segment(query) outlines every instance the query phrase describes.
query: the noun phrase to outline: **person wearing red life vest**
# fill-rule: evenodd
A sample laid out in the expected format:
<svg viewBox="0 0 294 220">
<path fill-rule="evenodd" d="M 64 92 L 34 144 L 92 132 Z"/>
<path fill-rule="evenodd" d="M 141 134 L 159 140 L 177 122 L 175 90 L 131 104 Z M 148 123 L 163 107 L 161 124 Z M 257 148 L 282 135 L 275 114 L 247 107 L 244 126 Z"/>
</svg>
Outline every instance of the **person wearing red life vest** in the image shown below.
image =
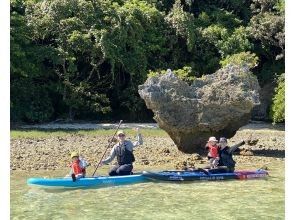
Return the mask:
<svg viewBox="0 0 294 220">
<path fill-rule="evenodd" d="M 71 168 L 70 175 L 72 177 L 73 181 L 77 181 L 75 180 L 81 178 L 85 177 L 86 173 L 86 168 L 88 164 L 87 163 L 84 159 L 79 158 L 79 154 L 77 152 L 73 152 L 71 153 L 72 163 L 70 165 Z"/>
<path fill-rule="evenodd" d="M 207 149 L 209 150 L 208 155 L 209 164 L 211 169 L 217 167 L 219 162 L 219 152 L 220 148 L 217 144 L 218 141 L 217 140 L 215 137 L 210 137 L 206 146 L 206 150 Z"/>
</svg>

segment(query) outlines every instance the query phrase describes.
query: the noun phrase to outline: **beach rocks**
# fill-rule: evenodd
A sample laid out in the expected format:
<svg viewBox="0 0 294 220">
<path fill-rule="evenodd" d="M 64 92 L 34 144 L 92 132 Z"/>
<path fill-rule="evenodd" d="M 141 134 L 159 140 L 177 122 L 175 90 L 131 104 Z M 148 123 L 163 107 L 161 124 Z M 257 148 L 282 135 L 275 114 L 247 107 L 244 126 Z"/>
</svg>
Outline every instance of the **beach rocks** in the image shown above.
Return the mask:
<svg viewBox="0 0 294 220">
<path fill-rule="evenodd" d="M 253 156 L 254 155 L 252 151 L 250 150 L 244 149 L 240 151 L 240 155 L 245 156 Z"/>
<path fill-rule="evenodd" d="M 73 135 L 63 134 L 64 145 L 59 145 L 59 139 L 53 131 L 52 135 L 48 136 L 41 141 L 37 138 L 12 138 L 10 148 L 10 168 L 12 172 L 23 170 L 54 170 L 63 169 L 68 173 L 68 166 L 71 162 L 70 155 L 70 151 L 79 151 L 86 160 L 92 165 L 87 168 L 87 173 L 91 175 L 94 170 L 96 165 L 101 158 L 108 144 L 109 135 L 97 135 L 89 134 L 82 137 L 81 142 L 76 142 L 77 138 Z M 239 149 L 248 155 L 238 155 L 237 151 L 233 154 L 236 161 L 238 170 L 244 166 L 249 164 L 253 167 L 258 167 L 264 164 L 270 164 L 270 162 L 277 159 L 283 161 L 285 157 L 285 133 L 284 129 L 274 129 L 270 123 L 264 123 L 263 128 L 256 127 L 256 124 L 249 124 L 239 129 L 235 136 L 228 140 L 229 147 L 245 139 L 258 139 L 258 143 L 254 146 L 244 145 Z M 143 139 L 144 141 L 143 145 L 135 148 L 134 153 L 136 160 L 134 164 L 135 169 L 139 170 L 154 169 L 171 169 L 175 168 L 179 169 L 204 167 L 208 162 L 207 157 L 203 157 L 196 154 L 186 154 L 178 150 L 172 140 L 167 135 L 159 136 L 150 136 L 142 130 Z M 111 166 L 102 168 L 106 173 Z M 105 158 L 109 155 L 111 147 L 107 151 Z"/>
<path fill-rule="evenodd" d="M 206 160 L 202 160 L 204 159 L 200 156 L 196 154 L 194 154 L 184 159 L 182 159 L 176 162 L 175 164 L 175 168 L 181 170 L 191 169 L 195 169 L 200 166 L 199 165 L 199 164 L 203 164 L 207 162 Z"/>
<path fill-rule="evenodd" d="M 251 145 L 249 146 L 254 146 L 258 143 L 258 139 L 248 139 L 247 141 L 246 139 L 246 144 Z"/>
<path fill-rule="evenodd" d="M 163 75 L 154 76 L 146 80 L 144 84 L 139 86 L 139 95 L 144 99 L 146 106 L 154 112 L 154 118 L 160 127 L 166 131 L 177 146 L 180 151 L 187 153 L 196 153 L 204 154 L 204 147 L 210 135 L 218 138 L 224 136 L 228 138 L 233 137 L 238 129 L 249 121 L 252 108 L 259 103 L 259 86 L 256 78 L 246 67 L 228 66 L 213 74 L 204 76 L 195 80 L 191 86 L 181 80 L 170 71 Z"/>
</svg>

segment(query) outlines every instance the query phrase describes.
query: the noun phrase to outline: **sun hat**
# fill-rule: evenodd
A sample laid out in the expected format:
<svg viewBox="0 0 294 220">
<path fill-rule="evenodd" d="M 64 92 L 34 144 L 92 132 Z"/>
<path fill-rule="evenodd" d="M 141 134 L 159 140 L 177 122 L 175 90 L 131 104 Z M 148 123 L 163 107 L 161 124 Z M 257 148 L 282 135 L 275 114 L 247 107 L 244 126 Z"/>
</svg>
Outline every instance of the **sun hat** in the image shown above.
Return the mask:
<svg viewBox="0 0 294 220">
<path fill-rule="evenodd" d="M 214 137 L 210 137 L 208 141 L 209 142 L 217 142 L 217 139 Z"/>
<path fill-rule="evenodd" d="M 75 157 L 79 157 L 79 154 L 76 152 L 72 152 L 71 154 L 71 158 Z"/>
</svg>

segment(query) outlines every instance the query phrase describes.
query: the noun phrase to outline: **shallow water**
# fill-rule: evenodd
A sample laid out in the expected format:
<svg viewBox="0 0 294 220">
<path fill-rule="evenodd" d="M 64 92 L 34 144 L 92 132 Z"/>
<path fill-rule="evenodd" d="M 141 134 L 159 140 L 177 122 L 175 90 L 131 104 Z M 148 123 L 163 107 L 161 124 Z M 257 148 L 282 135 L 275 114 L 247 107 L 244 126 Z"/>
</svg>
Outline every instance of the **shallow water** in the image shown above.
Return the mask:
<svg viewBox="0 0 294 220">
<path fill-rule="evenodd" d="M 13 172 L 11 176 L 11 189 L 10 193 L 11 219 L 114 219 L 206 219 L 251 219 L 285 219 L 284 208 L 284 196 L 285 192 L 284 183 L 284 162 L 276 161 L 269 166 L 269 170 L 270 176 L 266 179 L 239 181 L 198 182 L 188 183 L 174 183 L 152 182 L 143 183 L 105 188 L 49 191 L 42 189 L 25 185 L 27 178 L 32 177 L 49 175 L 49 171 L 43 172 L 38 171 L 30 172 Z M 57 176 L 63 175 L 64 171 L 51 171 Z"/>
</svg>

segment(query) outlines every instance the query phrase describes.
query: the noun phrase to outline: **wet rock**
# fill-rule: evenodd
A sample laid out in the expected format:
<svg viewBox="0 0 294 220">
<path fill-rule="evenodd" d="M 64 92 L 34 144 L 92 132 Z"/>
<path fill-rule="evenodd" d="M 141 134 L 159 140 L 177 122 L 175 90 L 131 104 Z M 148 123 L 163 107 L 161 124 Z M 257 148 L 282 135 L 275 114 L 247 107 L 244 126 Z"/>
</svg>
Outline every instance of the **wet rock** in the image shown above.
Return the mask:
<svg viewBox="0 0 294 220">
<path fill-rule="evenodd" d="M 260 150 L 264 150 L 265 149 L 263 145 L 258 145 L 258 149 Z"/>
<path fill-rule="evenodd" d="M 253 156 L 254 155 L 252 151 L 250 150 L 242 150 L 241 152 L 240 150 L 240 155 L 245 156 Z"/>
<path fill-rule="evenodd" d="M 200 163 L 198 162 L 203 159 L 202 158 L 200 155 L 196 154 L 195 156 L 195 154 L 187 158 L 187 164 L 189 168 L 194 168 L 198 166 L 196 165 Z"/>
<path fill-rule="evenodd" d="M 180 161 L 176 163 L 175 168 L 181 170 L 185 170 L 189 167 L 187 167 L 187 162 L 185 161 Z"/>
<path fill-rule="evenodd" d="M 272 82 L 265 84 L 260 90 L 260 103 L 253 108 L 251 113 L 252 117 L 252 119 L 257 120 L 266 120 L 270 119 L 268 114 L 269 112 L 268 110 L 270 106 L 272 103 L 272 98 L 274 94 L 274 88 L 277 86 L 273 83 Z"/>
<path fill-rule="evenodd" d="M 164 148 L 162 151 L 163 153 L 168 154 L 170 153 L 170 150 L 168 148 Z"/>
<path fill-rule="evenodd" d="M 257 144 L 259 140 L 260 139 L 248 139 L 247 141 L 246 139 L 246 144 L 250 145 L 248 146 L 253 146 Z"/>
<path fill-rule="evenodd" d="M 148 159 L 143 159 L 142 162 L 143 165 L 149 165 L 150 163 Z"/>
<path fill-rule="evenodd" d="M 70 156 L 70 152 L 75 149 L 80 149 L 83 156 L 87 161 L 93 165 L 92 169 L 96 166 L 105 150 L 109 136 L 97 136 L 97 142 L 102 144 L 91 144 L 91 135 L 84 135 L 82 143 L 76 141 L 77 137 L 66 135 L 63 138 L 67 140 L 66 145 L 61 147 L 57 138 L 53 136 L 46 138 L 42 146 L 28 143 L 26 139 L 12 139 L 10 147 L 10 170 L 33 170 L 36 163 L 40 169 L 50 170 L 59 169 L 67 169 L 71 161 Z M 277 159 L 279 162 L 285 160 L 285 140 L 284 138 L 285 132 L 280 129 L 272 128 L 271 124 L 263 125 L 262 129 L 254 124 L 250 124 L 246 125 L 246 129 L 240 129 L 233 138 L 229 139 L 229 146 L 233 146 L 233 140 L 236 144 L 242 139 L 246 140 L 250 134 L 254 133 L 255 138 L 259 139 L 257 145 L 253 146 L 246 145 L 242 147 L 255 153 L 253 156 L 245 156 L 234 154 L 234 159 L 237 163 L 237 169 L 242 169 L 244 165 L 247 167 L 249 163 L 253 169 L 258 168 L 265 164 L 269 164 Z M 190 155 L 177 151 L 176 146 L 170 138 L 166 136 L 162 137 L 157 137 L 144 135 L 144 144 L 134 149 L 136 161 L 134 165 L 135 169 L 139 169 L 144 170 L 148 167 L 157 166 L 153 169 L 158 169 L 158 166 L 172 169 L 178 164 L 185 162 L 179 169 L 185 169 L 185 163 L 187 168 L 192 165 L 196 167 L 204 167 L 208 162 L 206 157 L 201 157 L 196 154 Z M 167 154 L 160 152 L 164 149 L 169 149 L 170 153 Z M 274 144 L 271 138 L 275 137 L 277 140 Z M 48 155 L 43 155 L 43 152 L 48 152 Z M 107 157 L 111 147 L 105 156 Z M 141 134 L 145 135 L 143 129 Z M 21 159 L 16 158 L 21 155 Z M 116 164 L 113 161 L 112 165 Z M 55 165 L 48 165 L 52 163 Z"/>
<path fill-rule="evenodd" d="M 68 140 L 66 139 L 61 137 L 57 137 L 57 138 L 59 142 L 63 141 L 66 142 Z"/>
<path fill-rule="evenodd" d="M 191 158 L 195 161 L 200 160 L 202 160 L 202 158 L 199 154 L 195 154 L 191 157 L 189 158 Z"/>
<path fill-rule="evenodd" d="M 176 161 L 175 166 L 176 169 L 186 170 L 187 169 L 191 169 L 197 167 L 198 167 L 199 164 L 201 164 L 202 157 L 201 157 L 198 155 L 194 155 L 190 156 L 182 160 Z"/>
<path fill-rule="evenodd" d="M 24 158 L 20 155 L 16 156 L 16 159 L 20 159 Z"/>
<path fill-rule="evenodd" d="M 108 139 L 108 143 L 113 143 L 114 144 L 118 142 L 118 139 L 116 137 L 112 137 Z"/>
<path fill-rule="evenodd" d="M 256 78 L 246 67 L 228 66 L 213 74 L 204 76 L 194 81 L 191 86 L 174 75 L 173 73 L 169 72 L 163 75 L 151 77 L 144 84 L 139 86 L 139 94 L 144 100 L 148 108 L 154 112 L 154 118 L 160 127 L 166 131 L 175 143 L 180 151 L 187 153 L 199 153 L 204 154 L 204 147 L 210 135 L 218 137 L 223 136 L 228 138 L 233 137 L 238 129 L 249 122 L 251 109 L 259 102 L 259 86 Z"/>
<path fill-rule="evenodd" d="M 270 169 L 265 165 L 264 165 L 259 169 L 268 170 Z"/>
<path fill-rule="evenodd" d="M 46 140 L 44 139 L 37 139 L 36 142 L 44 142 Z"/>
</svg>

